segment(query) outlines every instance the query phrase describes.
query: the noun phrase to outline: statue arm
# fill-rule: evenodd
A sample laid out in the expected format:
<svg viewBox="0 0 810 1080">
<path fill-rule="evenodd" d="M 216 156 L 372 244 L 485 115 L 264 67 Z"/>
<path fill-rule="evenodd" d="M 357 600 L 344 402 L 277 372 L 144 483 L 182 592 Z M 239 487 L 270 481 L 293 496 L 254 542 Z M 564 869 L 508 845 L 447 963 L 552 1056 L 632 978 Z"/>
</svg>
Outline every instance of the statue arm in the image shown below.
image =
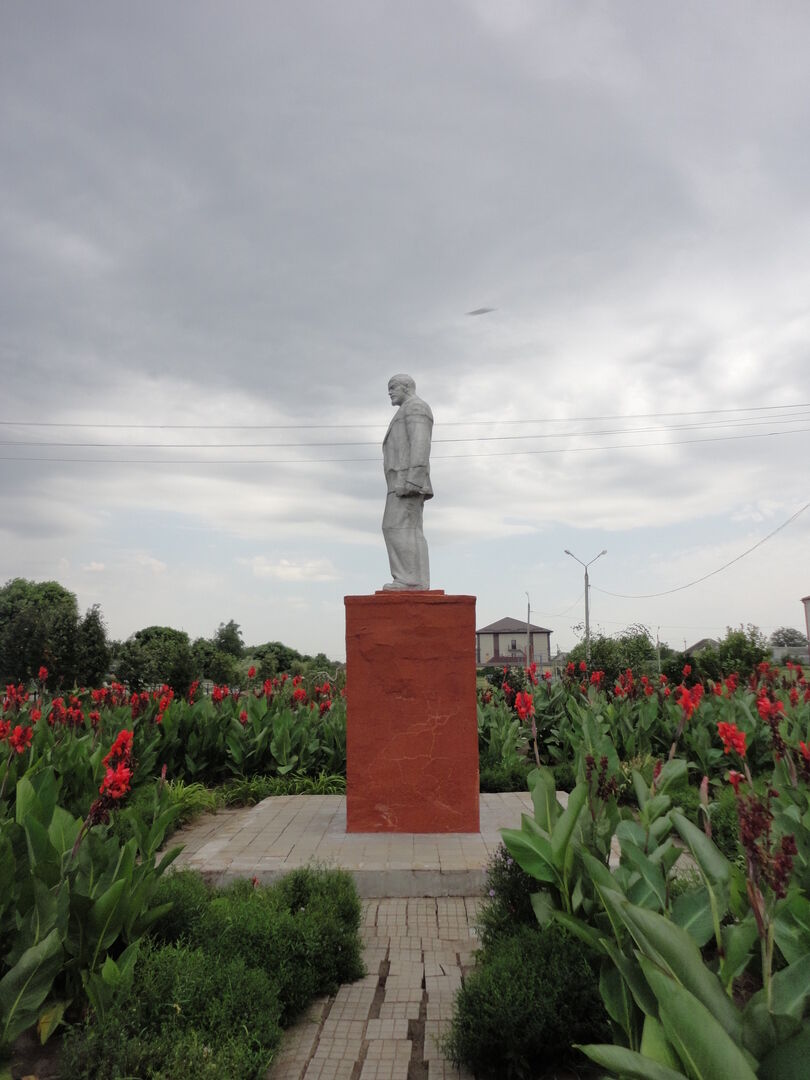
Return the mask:
<svg viewBox="0 0 810 1080">
<path fill-rule="evenodd" d="M 408 439 L 408 468 L 405 476 L 406 494 L 426 494 L 429 490 L 429 462 L 432 428 L 432 418 L 418 411 L 406 417 L 406 428 Z"/>
</svg>

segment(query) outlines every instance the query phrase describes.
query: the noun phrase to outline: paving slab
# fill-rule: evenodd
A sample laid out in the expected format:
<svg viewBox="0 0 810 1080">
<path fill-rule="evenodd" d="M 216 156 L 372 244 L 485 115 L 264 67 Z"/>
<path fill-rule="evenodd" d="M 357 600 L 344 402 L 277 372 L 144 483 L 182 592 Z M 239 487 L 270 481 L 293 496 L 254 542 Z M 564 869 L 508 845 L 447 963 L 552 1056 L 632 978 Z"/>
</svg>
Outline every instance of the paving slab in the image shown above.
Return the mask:
<svg viewBox="0 0 810 1080">
<path fill-rule="evenodd" d="M 361 932 L 368 975 L 357 983 L 342 986 L 335 996 L 319 999 L 296 1024 L 287 1031 L 266 1080 L 455 1080 L 472 1080 L 471 1073 L 453 1067 L 442 1055 L 441 1040 L 448 1028 L 452 1012 L 451 986 L 457 989 L 478 941 L 476 923 L 481 896 L 456 897 L 364 899 Z M 438 936 L 452 927 L 456 937 Z M 447 987 L 440 986 L 438 979 L 447 978 Z"/>
<path fill-rule="evenodd" d="M 195 868 L 211 884 L 218 886 L 240 877 L 255 878 L 268 885 L 295 868 L 315 864 L 349 870 L 362 898 L 461 897 L 479 894 L 484 886 L 486 865 L 500 843 L 500 828 L 519 827 L 521 813 L 532 810 L 529 792 L 508 793 L 482 793 L 480 797 L 480 832 L 460 834 L 346 833 L 346 797 L 331 795 L 273 796 L 252 807 L 224 810 L 192 822 L 173 835 L 168 846 L 185 845 L 175 865 Z M 443 931 L 452 939 L 456 928 L 449 914 Z"/>
</svg>

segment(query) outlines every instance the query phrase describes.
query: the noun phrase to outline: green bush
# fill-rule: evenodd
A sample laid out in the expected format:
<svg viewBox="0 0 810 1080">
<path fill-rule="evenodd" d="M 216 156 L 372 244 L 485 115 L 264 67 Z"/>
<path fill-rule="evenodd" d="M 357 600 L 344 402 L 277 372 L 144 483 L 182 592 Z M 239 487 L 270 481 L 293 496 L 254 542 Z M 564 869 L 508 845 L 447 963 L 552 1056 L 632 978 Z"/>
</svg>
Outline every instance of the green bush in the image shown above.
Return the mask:
<svg viewBox="0 0 810 1080">
<path fill-rule="evenodd" d="M 531 902 L 531 894 L 537 891 L 538 884 L 535 878 L 525 872 L 510 856 L 504 845 L 500 844 L 488 863 L 486 874 L 485 899 L 478 916 L 478 926 L 482 947 L 487 950 L 494 946 L 500 938 L 513 934 L 518 924 L 536 927 L 537 921 Z"/>
<path fill-rule="evenodd" d="M 732 787 L 728 785 L 721 789 L 719 796 L 709 807 L 709 811 L 712 830 L 712 839 L 716 845 L 731 862 L 736 861 L 741 851 L 739 838 L 740 834 L 737 810 L 737 801 Z"/>
<path fill-rule="evenodd" d="M 195 871 L 182 870 L 161 879 L 155 898 L 161 905 L 172 905 L 155 926 L 138 959 L 132 989 L 105 1014 L 70 1030 L 65 1042 L 63 1080 L 122 1080 L 133 1076 L 152 1080 L 240 1078 L 262 1077 L 279 1040 L 279 1023 L 288 1022 L 318 994 L 336 991 L 339 984 L 363 975 L 358 932 L 362 909 L 351 877 L 341 870 L 298 869 L 273 886 L 260 887 L 241 879 L 222 891 L 210 890 Z"/>
<path fill-rule="evenodd" d="M 576 774 L 574 763 L 569 761 L 562 761 L 552 766 L 552 770 L 555 779 L 556 789 L 570 792 L 576 786 Z"/>
<path fill-rule="evenodd" d="M 450 1029 L 442 1048 L 455 1065 L 463 1065 L 481 1078 L 519 1079 L 535 1077 L 566 1058 L 572 1044 L 611 1037 L 592 961 L 584 946 L 554 923 L 544 930 L 528 926 L 518 926 L 513 935 L 501 939 L 495 949 L 489 950 L 458 992 Z"/>
<path fill-rule="evenodd" d="M 155 925 L 152 931 L 152 935 L 156 941 L 166 944 L 174 943 L 184 940 L 201 941 L 200 925 L 213 896 L 211 889 L 206 885 L 199 873 L 186 868 L 165 875 L 159 883 L 155 896 L 156 904 L 172 904 L 171 908 Z"/>
<path fill-rule="evenodd" d="M 276 982 L 270 975 L 237 957 L 223 958 L 215 965 L 203 949 L 182 945 L 147 944 L 141 952 L 131 995 L 100 1023 L 88 1023 L 68 1031 L 63 1045 L 62 1080 L 117 1080 L 121 1077 L 142 1077 L 154 1080 L 179 1076 L 201 1078 L 230 1076 L 258 1080 L 265 1072 L 280 1041 L 279 1015 L 281 1010 Z"/>
<path fill-rule="evenodd" d="M 516 762 L 486 762 L 482 760 L 479 771 L 479 786 L 481 792 L 501 792 L 526 791 L 528 774 L 534 766 L 534 762 L 529 762 L 527 758 Z"/>
<path fill-rule="evenodd" d="M 360 915 L 360 908 L 351 878 L 341 871 L 320 872 L 304 869 L 295 872 L 275 887 L 253 889 L 249 883 L 239 882 L 222 895 L 213 899 L 196 929 L 196 939 L 210 953 L 223 959 L 233 955 L 249 963 L 260 963 L 265 970 L 271 971 L 278 985 L 282 1006 L 282 1021 L 287 1025 L 317 994 L 334 993 L 341 982 L 352 981 L 364 974 L 357 931 Z"/>
</svg>

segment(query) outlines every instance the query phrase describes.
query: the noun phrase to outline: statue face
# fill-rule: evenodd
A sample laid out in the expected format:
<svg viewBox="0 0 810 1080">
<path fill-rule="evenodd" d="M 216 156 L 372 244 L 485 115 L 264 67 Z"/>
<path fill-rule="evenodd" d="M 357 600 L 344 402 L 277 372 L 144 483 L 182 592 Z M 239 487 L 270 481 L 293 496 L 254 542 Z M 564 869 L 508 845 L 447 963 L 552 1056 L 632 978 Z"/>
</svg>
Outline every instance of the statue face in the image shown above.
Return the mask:
<svg viewBox="0 0 810 1080">
<path fill-rule="evenodd" d="M 406 400 L 408 395 L 405 387 L 398 383 L 389 383 L 388 390 L 389 395 L 392 405 L 399 406 Z"/>
</svg>

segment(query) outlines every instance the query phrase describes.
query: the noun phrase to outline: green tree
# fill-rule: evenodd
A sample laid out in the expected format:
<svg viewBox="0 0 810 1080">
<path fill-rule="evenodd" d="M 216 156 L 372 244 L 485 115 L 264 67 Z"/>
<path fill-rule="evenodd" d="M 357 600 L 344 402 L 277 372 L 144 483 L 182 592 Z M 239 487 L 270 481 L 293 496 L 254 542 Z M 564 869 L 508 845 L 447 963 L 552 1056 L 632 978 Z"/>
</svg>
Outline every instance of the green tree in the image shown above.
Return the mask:
<svg viewBox="0 0 810 1080">
<path fill-rule="evenodd" d="M 186 694 L 194 675 L 194 666 L 188 634 L 170 627 L 152 626 L 138 631 L 123 644 L 117 663 L 117 675 L 120 680 L 127 683 L 132 691 L 166 683 L 179 694 Z"/>
<path fill-rule="evenodd" d="M 78 623 L 78 607 L 75 595 L 55 581 L 36 582 L 16 577 L 0 589 L 0 672 L 6 679 L 25 682 L 35 678 L 42 664 L 49 668 L 49 686 L 73 686 L 76 678 Z"/>
<path fill-rule="evenodd" d="M 232 619 L 225 623 L 220 623 L 213 640 L 216 650 L 229 654 L 237 659 L 242 657 L 244 650 L 244 644 L 239 624 Z"/>
<path fill-rule="evenodd" d="M 214 642 L 208 638 L 198 637 L 193 642 L 191 646 L 193 669 L 195 678 L 211 679 L 211 666 L 216 649 Z"/>
<path fill-rule="evenodd" d="M 615 680 L 620 673 L 630 668 L 637 674 L 650 672 L 655 669 L 657 662 L 656 647 L 647 628 L 639 624 L 630 627 L 615 636 L 607 636 L 602 634 L 592 635 L 590 641 L 591 662 L 590 669 L 605 671 L 605 681 L 609 684 Z M 577 664 L 585 659 L 585 645 L 582 641 L 569 652 L 569 660 Z"/>
<path fill-rule="evenodd" d="M 263 680 L 274 676 L 280 673 L 301 669 L 306 658 L 302 654 L 278 641 L 273 641 L 254 647 L 251 651 L 256 663 L 258 677 Z"/>
<path fill-rule="evenodd" d="M 110 667 L 111 657 L 111 650 L 107 640 L 106 629 L 99 605 L 90 606 L 78 626 L 77 647 L 77 681 L 83 685 L 94 687 L 101 684 Z"/>
<path fill-rule="evenodd" d="M 213 654 L 209 665 L 207 677 L 211 679 L 216 683 L 231 686 L 240 683 L 240 665 L 237 659 L 230 653 L 216 649 Z"/>
<path fill-rule="evenodd" d="M 746 628 L 740 627 L 736 629 L 727 628 L 726 636 L 719 643 L 717 653 L 721 668 L 724 676 L 736 671 L 742 678 L 754 673 L 759 663 L 770 658 L 770 649 L 764 636 L 758 627 L 748 623 Z"/>
<path fill-rule="evenodd" d="M 782 626 L 773 631 L 769 639 L 770 645 L 776 647 L 789 647 L 807 648 L 807 637 L 800 631 L 790 627 Z"/>
</svg>

